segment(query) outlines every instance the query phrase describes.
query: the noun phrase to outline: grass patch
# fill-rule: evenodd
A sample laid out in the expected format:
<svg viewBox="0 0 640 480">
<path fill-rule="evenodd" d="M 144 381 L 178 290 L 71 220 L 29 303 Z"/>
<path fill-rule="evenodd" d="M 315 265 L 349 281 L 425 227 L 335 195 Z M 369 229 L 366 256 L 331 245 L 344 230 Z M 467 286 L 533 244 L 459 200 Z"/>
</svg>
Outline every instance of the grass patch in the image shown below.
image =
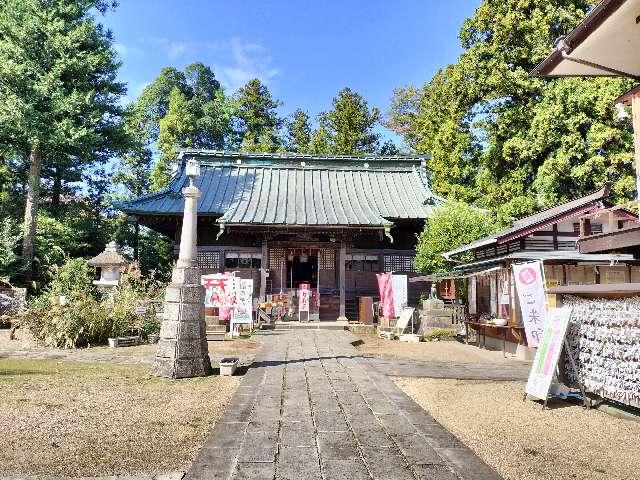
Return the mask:
<svg viewBox="0 0 640 480">
<path fill-rule="evenodd" d="M 186 469 L 206 437 L 210 427 L 221 415 L 240 380 L 232 377 L 207 377 L 174 381 L 152 377 L 148 365 L 126 365 L 103 362 L 87 362 L 2 358 L 0 362 L 0 429 L 3 433 L 3 447 L 0 451 L 0 462 L 4 476 L 22 474 L 80 476 L 119 475 L 138 473 L 155 473 Z"/>
</svg>

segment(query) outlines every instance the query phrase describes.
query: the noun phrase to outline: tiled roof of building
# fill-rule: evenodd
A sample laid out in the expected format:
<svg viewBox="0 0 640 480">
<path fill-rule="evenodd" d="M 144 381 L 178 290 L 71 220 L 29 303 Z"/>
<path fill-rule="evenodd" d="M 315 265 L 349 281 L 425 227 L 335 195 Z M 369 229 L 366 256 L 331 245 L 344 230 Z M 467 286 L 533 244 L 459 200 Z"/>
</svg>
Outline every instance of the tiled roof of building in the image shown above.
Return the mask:
<svg viewBox="0 0 640 480">
<path fill-rule="evenodd" d="M 202 192 L 198 207 L 199 214 L 219 217 L 218 221 L 227 225 L 362 226 L 380 227 L 391 224 L 396 219 L 427 219 L 435 205 L 444 202 L 431 191 L 424 166 L 425 157 L 330 156 L 290 154 L 253 154 L 187 150 L 182 152 L 182 165 L 167 188 L 162 191 L 120 204 L 120 208 L 132 214 L 162 214 L 181 215 L 183 208 L 181 189 L 189 183 L 184 171 L 184 160 L 197 157 L 201 165 L 201 173 L 194 183 Z"/>
<path fill-rule="evenodd" d="M 514 221 L 510 227 L 460 247 L 444 254 L 445 257 L 450 257 L 477 248 L 507 241 L 527 235 L 533 231 L 544 227 L 555 220 L 564 215 L 592 207 L 597 202 L 602 201 L 608 197 L 610 192 L 610 185 L 607 184 L 597 191 L 587 195 L 546 209 Z"/>
</svg>

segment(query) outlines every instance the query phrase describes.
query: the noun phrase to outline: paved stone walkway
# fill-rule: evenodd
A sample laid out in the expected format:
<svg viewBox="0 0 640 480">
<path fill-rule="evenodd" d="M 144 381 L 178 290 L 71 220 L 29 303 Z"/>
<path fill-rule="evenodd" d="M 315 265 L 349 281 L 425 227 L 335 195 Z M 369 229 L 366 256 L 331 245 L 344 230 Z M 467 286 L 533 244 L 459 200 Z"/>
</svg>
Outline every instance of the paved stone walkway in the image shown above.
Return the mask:
<svg viewBox="0 0 640 480">
<path fill-rule="evenodd" d="M 369 357 L 368 361 L 376 371 L 392 376 L 441 378 L 450 378 L 462 380 L 479 380 L 510 381 L 527 380 L 531 368 L 530 364 L 523 362 L 503 363 L 468 363 L 445 361 L 444 362 L 373 358 Z"/>
<path fill-rule="evenodd" d="M 375 370 L 369 360 L 361 357 L 343 332 L 321 331 L 266 331 L 261 337 L 265 344 L 245 376 L 224 416 L 215 426 L 185 478 L 190 479 L 302 479 L 307 480 L 324 479 L 377 479 L 484 480 L 501 478 L 397 387 L 385 374 Z"/>
</svg>

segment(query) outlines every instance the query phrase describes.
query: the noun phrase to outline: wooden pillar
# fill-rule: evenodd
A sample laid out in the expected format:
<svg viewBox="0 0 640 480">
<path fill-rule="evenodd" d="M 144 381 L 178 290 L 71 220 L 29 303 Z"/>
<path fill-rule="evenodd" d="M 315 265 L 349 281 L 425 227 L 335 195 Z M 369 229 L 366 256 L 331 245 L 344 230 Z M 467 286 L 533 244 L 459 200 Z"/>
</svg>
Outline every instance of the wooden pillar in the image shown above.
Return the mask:
<svg viewBox="0 0 640 480">
<path fill-rule="evenodd" d="M 339 253 L 338 267 L 339 277 L 340 301 L 339 316 L 338 320 L 346 320 L 345 301 L 346 297 L 345 290 L 345 282 L 346 278 L 345 273 L 346 251 L 346 244 L 343 242 L 341 242 Z"/>
<path fill-rule="evenodd" d="M 260 292 L 259 294 L 261 301 L 265 301 L 266 299 L 267 268 L 269 268 L 268 261 L 268 243 L 265 239 L 262 241 L 261 264 L 260 274 L 261 274 Z"/>
<path fill-rule="evenodd" d="M 633 130 L 634 146 L 634 154 L 636 177 L 636 185 L 638 197 L 637 199 L 640 203 L 640 93 L 635 93 L 631 98 Z"/>
</svg>

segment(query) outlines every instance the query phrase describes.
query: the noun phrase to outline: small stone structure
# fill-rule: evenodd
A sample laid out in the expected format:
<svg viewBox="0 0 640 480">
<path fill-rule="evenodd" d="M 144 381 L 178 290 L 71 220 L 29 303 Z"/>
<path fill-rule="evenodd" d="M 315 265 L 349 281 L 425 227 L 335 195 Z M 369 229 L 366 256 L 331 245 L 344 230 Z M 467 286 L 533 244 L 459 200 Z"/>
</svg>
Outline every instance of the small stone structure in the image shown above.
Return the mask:
<svg viewBox="0 0 640 480">
<path fill-rule="evenodd" d="M 152 369 L 152 375 L 171 378 L 185 378 L 209 375 L 212 371 L 208 350 L 204 309 L 204 288 L 201 284 L 200 270 L 197 266 L 196 246 L 197 242 L 197 201 L 201 194 L 197 187 L 191 185 L 183 189 L 185 200 L 184 216 L 178 262 L 172 273 L 171 283 L 167 286 L 163 308 L 163 319 L 154 363 Z"/>
<path fill-rule="evenodd" d="M 420 327 L 418 333 L 424 335 L 428 333 L 435 328 L 453 328 L 452 320 L 453 318 L 453 311 L 451 308 L 447 308 L 442 300 L 431 298 L 423 301 L 423 307 L 420 313 Z"/>
<path fill-rule="evenodd" d="M 89 260 L 88 264 L 100 269 L 100 279 L 92 282 L 99 289 L 104 290 L 118 286 L 120 282 L 122 268 L 128 265 L 127 260 L 123 257 L 114 241 L 110 241 L 106 246 L 103 252 Z"/>
</svg>

